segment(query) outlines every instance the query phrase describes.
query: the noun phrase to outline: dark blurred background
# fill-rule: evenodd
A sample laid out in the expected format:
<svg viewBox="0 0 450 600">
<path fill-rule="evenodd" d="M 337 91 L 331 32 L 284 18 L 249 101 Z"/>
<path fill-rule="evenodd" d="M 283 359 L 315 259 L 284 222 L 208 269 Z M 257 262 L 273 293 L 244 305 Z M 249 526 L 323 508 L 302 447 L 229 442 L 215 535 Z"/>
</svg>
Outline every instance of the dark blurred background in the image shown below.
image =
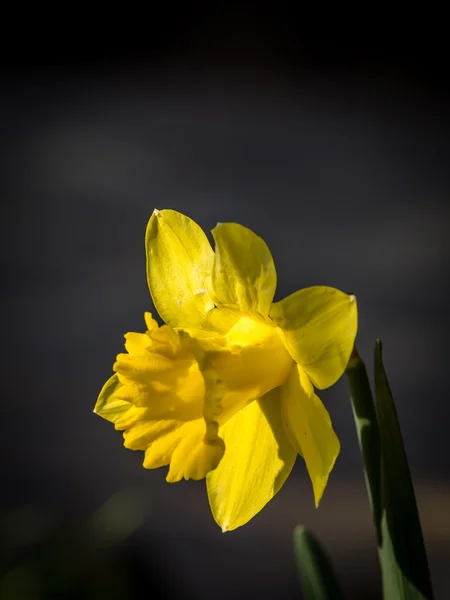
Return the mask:
<svg viewBox="0 0 450 600">
<path fill-rule="evenodd" d="M 95 598 L 300 599 L 290 540 L 295 524 L 304 523 L 317 533 L 331 554 L 348 599 L 381 597 L 375 543 L 345 379 L 321 395 L 331 414 L 343 447 L 319 511 L 314 510 L 310 485 L 301 460 L 279 495 L 248 526 L 223 535 L 210 515 L 203 483 L 165 484 L 165 469 L 146 471 L 140 466 L 144 455 L 123 449 L 120 434 L 91 411 L 127 331 L 143 331 L 143 311 L 153 309 L 145 281 L 144 229 L 153 208 L 174 208 L 192 217 L 208 231 L 219 221 L 237 221 L 259 233 L 272 249 L 279 276 L 277 299 L 307 285 L 326 284 L 357 294 L 360 314 L 359 349 L 371 367 L 374 337 L 381 337 L 416 489 L 437 597 L 446 598 L 450 549 L 449 323 L 450 111 L 445 39 L 437 29 L 439 14 L 430 28 L 418 17 L 414 26 L 404 21 L 390 29 L 391 13 L 381 29 L 368 16 L 355 28 L 312 31 L 311 20 L 279 7 L 233 8 L 192 9 L 168 6 L 149 19 L 134 13 L 131 25 L 113 31 L 106 20 L 101 26 L 78 28 L 72 14 L 59 20 L 56 28 L 42 16 L 35 28 L 30 14 L 26 30 L 6 20 L 8 41 L 2 54 L 1 87 L 3 387 L 1 496 L 0 599 Z"/>
</svg>

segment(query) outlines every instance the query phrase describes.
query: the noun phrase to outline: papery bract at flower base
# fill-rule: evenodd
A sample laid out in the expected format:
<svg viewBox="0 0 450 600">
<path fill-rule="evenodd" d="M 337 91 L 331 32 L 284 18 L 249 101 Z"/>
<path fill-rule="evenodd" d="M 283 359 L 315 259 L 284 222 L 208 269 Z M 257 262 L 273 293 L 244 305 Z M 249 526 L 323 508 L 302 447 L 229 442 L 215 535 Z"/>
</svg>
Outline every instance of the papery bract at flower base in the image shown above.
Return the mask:
<svg viewBox="0 0 450 600">
<path fill-rule="evenodd" d="M 288 476 L 298 455 L 303 456 L 312 483 L 315 503 L 319 503 L 340 448 L 327 411 L 314 391 L 313 385 L 320 389 L 328 388 L 342 375 L 349 359 L 357 331 L 357 311 L 355 298 L 333 288 L 320 286 L 303 289 L 274 304 L 276 272 L 270 251 L 263 240 L 247 228 L 233 223 L 220 224 L 212 231 L 215 242 L 215 253 L 201 228 L 189 218 L 173 210 L 154 210 L 146 231 L 147 277 L 154 305 L 166 324 L 160 327 L 146 312 L 146 332 L 126 334 L 126 353 L 118 355 L 114 368 L 115 373 L 102 389 L 95 408 L 96 413 L 114 423 L 116 429 L 124 431 L 124 444 L 127 448 L 145 451 L 144 468 L 154 468 L 169 465 L 167 481 L 206 478 L 209 501 L 214 518 L 224 531 L 234 529 L 248 522 L 279 490 Z"/>
</svg>

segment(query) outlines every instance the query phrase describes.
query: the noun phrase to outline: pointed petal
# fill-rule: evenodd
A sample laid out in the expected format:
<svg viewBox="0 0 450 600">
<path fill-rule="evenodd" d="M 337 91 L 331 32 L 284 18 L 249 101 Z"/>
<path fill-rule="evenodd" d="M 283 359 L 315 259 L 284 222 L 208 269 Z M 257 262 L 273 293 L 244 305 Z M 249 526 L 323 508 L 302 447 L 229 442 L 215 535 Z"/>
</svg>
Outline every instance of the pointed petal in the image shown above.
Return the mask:
<svg viewBox="0 0 450 600">
<path fill-rule="evenodd" d="M 300 290 L 271 306 L 270 317 L 282 330 L 282 335 L 287 348 L 296 362 L 300 365 L 317 388 L 324 389 L 334 384 L 342 375 L 347 365 L 353 348 L 357 330 L 357 307 L 355 297 L 344 293 L 336 289 L 324 286 L 316 286 Z"/>
<path fill-rule="evenodd" d="M 214 253 L 203 231 L 194 221 L 178 212 L 171 210 L 155 211 L 148 223 L 146 235 L 147 271 L 148 286 L 157 311 L 164 321 L 174 327 L 194 327 L 200 325 L 206 314 L 214 305 L 206 290 L 205 278 L 211 275 Z"/>
<path fill-rule="evenodd" d="M 325 489 L 330 474 L 340 450 L 340 443 L 333 429 L 329 415 L 323 404 L 314 391 L 305 373 L 296 365 L 292 370 L 286 382 L 281 389 L 281 413 L 286 432 L 293 446 L 304 458 L 312 484 L 316 506 L 318 505 Z"/>
<path fill-rule="evenodd" d="M 93 411 L 103 418 L 113 423 L 123 415 L 133 405 L 128 402 L 118 398 L 116 394 L 121 386 L 117 374 L 113 374 L 104 385 L 100 393 Z"/>
<path fill-rule="evenodd" d="M 258 401 L 254 401 L 228 421 L 219 431 L 225 442 L 225 453 L 218 467 L 207 476 L 207 486 L 209 501 L 214 518 L 223 531 L 232 530 L 245 524 L 261 510 L 280 489 L 288 476 L 295 462 L 296 454 L 289 441 L 282 425 L 280 412 L 278 391 L 274 390 Z"/>
<path fill-rule="evenodd" d="M 220 303 L 228 305 L 237 305 L 243 310 L 254 312 L 267 316 L 275 293 L 277 279 L 274 263 L 270 252 L 265 242 L 249 229 L 234 223 L 224 223 L 217 226 L 212 232 L 216 246 L 213 272 L 211 281 L 214 294 Z"/>
</svg>

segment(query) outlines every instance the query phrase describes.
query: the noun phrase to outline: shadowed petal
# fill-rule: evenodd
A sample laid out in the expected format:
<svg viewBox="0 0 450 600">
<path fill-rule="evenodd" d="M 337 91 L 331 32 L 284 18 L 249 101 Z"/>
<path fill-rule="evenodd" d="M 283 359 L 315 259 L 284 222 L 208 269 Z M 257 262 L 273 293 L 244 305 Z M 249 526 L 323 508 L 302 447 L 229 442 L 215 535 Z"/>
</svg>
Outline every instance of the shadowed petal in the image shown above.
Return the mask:
<svg viewBox="0 0 450 600">
<path fill-rule="evenodd" d="M 330 474 L 340 450 L 340 443 L 333 429 L 329 415 L 321 401 L 315 393 L 305 373 L 296 365 L 292 369 L 286 382 L 281 389 L 281 408 L 282 420 L 291 443 L 298 453 L 303 456 L 313 487 L 316 506 L 318 505 L 325 489 Z"/>
<path fill-rule="evenodd" d="M 100 393 L 94 408 L 94 413 L 113 423 L 131 408 L 132 404 L 117 397 L 117 392 L 121 386 L 117 374 L 113 374 L 104 385 Z"/>
</svg>

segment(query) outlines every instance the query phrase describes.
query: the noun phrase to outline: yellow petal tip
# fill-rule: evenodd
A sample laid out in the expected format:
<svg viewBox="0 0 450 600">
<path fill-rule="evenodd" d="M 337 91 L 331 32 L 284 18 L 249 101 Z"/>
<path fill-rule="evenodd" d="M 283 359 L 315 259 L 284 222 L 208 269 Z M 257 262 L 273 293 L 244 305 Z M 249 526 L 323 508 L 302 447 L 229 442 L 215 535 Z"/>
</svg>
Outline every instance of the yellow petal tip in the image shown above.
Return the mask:
<svg viewBox="0 0 450 600">
<path fill-rule="evenodd" d="M 320 492 L 317 496 L 317 497 L 314 498 L 315 508 L 318 509 L 324 494 L 327 483 L 325 483 L 322 490 Z"/>
<path fill-rule="evenodd" d="M 153 211 L 153 215 L 158 216 L 160 212 L 160 210 L 156 208 Z"/>
<path fill-rule="evenodd" d="M 352 294 L 348 296 L 350 297 L 349 298 L 350 302 L 356 302 L 356 296 Z"/>
<path fill-rule="evenodd" d="M 328 483 L 328 474 L 324 477 L 317 478 L 313 484 L 313 491 L 315 508 L 318 509 Z M 334 460 L 331 467 L 331 469 L 334 465 Z"/>
</svg>

